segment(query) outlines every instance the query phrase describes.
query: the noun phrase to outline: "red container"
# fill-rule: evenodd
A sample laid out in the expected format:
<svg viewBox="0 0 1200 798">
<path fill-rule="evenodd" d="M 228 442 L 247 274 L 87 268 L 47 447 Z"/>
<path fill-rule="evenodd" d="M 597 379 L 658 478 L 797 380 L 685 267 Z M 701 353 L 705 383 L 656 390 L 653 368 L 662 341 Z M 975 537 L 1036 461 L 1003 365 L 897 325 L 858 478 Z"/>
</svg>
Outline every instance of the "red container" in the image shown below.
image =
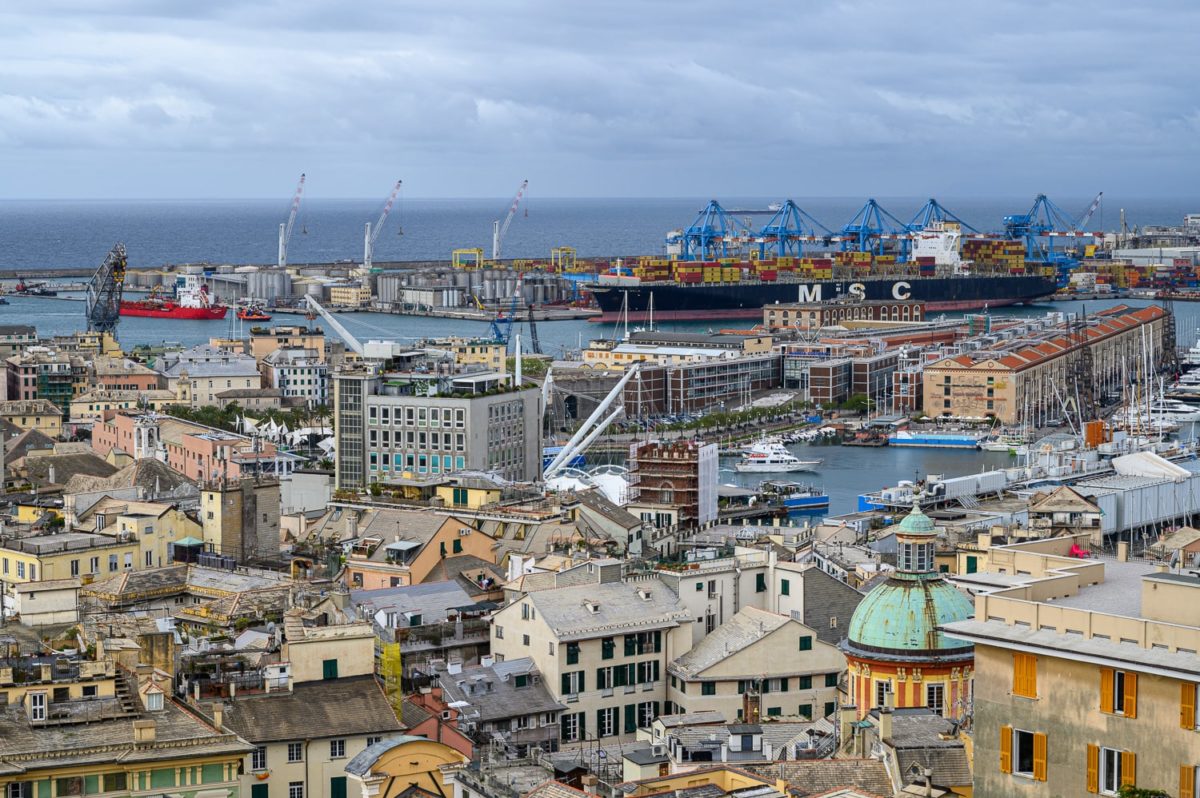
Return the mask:
<svg viewBox="0 0 1200 798">
<path fill-rule="evenodd" d="M 777 279 L 778 271 L 771 269 L 773 270 L 764 270 L 759 272 L 759 278 L 764 281 L 774 281 Z"/>
</svg>

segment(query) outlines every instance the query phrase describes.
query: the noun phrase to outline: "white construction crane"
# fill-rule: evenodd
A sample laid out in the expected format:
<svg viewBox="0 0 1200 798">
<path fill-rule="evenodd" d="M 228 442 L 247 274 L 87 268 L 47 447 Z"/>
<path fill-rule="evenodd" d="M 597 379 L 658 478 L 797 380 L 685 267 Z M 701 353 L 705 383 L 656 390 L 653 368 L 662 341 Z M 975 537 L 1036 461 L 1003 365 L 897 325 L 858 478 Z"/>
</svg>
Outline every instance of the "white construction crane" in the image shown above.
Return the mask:
<svg viewBox="0 0 1200 798">
<path fill-rule="evenodd" d="M 328 311 L 314 298 L 310 295 L 305 296 L 310 307 L 317 312 L 357 355 L 363 356 L 365 352 L 363 344 L 354 336 Z"/>
<path fill-rule="evenodd" d="M 501 245 L 516 213 L 519 204 L 528 185 L 528 180 L 524 180 L 518 190 L 503 222 L 498 220 L 494 221 L 493 229 L 492 260 L 499 260 L 501 253 Z"/>
<path fill-rule="evenodd" d="M 378 219 L 373 228 L 370 222 L 366 222 L 364 237 L 364 251 L 363 264 L 359 275 L 364 278 L 371 272 L 373 261 L 373 254 L 374 246 L 402 186 L 402 181 L 398 180 L 386 202 Z"/>
<path fill-rule="evenodd" d="M 293 198 L 287 222 L 279 224 L 278 257 L 278 265 L 282 270 L 287 264 L 287 248 L 298 211 L 305 182 L 305 174 L 302 173 Z"/>
</svg>

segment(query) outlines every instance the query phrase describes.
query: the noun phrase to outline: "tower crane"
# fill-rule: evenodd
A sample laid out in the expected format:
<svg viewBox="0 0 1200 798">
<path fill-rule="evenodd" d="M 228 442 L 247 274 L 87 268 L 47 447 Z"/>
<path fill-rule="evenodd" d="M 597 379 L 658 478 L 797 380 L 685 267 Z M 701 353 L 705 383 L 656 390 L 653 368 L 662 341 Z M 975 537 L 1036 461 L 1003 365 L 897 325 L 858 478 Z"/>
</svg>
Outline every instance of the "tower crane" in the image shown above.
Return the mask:
<svg viewBox="0 0 1200 798">
<path fill-rule="evenodd" d="M 373 228 L 370 222 L 366 222 L 364 236 L 364 251 L 363 264 L 359 274 L 364 278 L 371 273 L 373 265 L 373 254 L 374 246 L 402 186 L 402 181 L 398 180 L 385 203 L 378 219 Z"/>
<path fill-rule="evenodd" d="M 90 280 L 86 290 L 86 302 L 88 331 L 113 334 L 114 339 L 120 316 L 120 308 L 127 263 L 126 252 L 123 243 L 116 243 L 109 252 Z"/>
<path fill-rule="evenodd" d="M 501 245 L 516 213 L 519 204 L 528 185 L 527 178 L 520 185 L 503 222 L 496 220 L 493 225 L 492 260 L 499 260 L 501 253 Z"/>
<path fill-rule="evenodd" d="M 292 202 L 287 222 L 279 224 L 278 257 L 278 265 L 282 270 L 287 264 L 287 249 L 299 208 L 305 181 L 305 174 L 301 173 Z"/>
</svg>

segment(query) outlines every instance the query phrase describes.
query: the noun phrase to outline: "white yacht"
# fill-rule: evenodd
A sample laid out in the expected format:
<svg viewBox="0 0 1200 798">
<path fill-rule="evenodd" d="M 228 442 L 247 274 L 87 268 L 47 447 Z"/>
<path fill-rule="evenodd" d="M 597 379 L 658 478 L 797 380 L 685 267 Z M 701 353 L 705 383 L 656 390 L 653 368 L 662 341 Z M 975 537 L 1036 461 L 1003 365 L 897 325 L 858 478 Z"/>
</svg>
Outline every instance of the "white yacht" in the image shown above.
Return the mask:
<svg viewBox="0 0 1200 798">
<path fill-rule="evenodd" d="M 735 466 L 736 471 L 746 473 L 779 473 L 815 471 L 823 460 L 802 460 L 794 456 L 780 443 L 761 442 L 752 446 Z"/>
</svg>

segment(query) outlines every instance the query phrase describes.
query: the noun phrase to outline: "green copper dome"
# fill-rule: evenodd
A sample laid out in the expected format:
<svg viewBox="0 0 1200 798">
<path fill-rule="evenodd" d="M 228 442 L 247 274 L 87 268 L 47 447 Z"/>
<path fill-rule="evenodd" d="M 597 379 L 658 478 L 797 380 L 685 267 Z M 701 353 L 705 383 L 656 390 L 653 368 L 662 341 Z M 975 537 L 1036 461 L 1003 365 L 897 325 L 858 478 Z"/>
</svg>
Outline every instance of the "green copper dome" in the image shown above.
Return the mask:
<svg viewBox="0 0 1200 798">
<path fill-rule="evenodd" d="M 914 499 L 913 510 L 893 529 L 897 534 L 918 535 L 936 535 L 934 521 L 924 514 L 916 500 Z"/>
<path fill-rule="evenodd" d="M 880 654 L 903 658 L 919 655 L 933 656 L 972 649 L 970 644 L 951 640 L 936 629 L 940 625 L 967 619 L 974 615 L 974 606 L 968 597 L 936 575 L 924 578 L 893 578 L 871 590 L 854 611 L 843 648 L 850 653 L 857 651 L 866 655 Z"/>
</svg>

